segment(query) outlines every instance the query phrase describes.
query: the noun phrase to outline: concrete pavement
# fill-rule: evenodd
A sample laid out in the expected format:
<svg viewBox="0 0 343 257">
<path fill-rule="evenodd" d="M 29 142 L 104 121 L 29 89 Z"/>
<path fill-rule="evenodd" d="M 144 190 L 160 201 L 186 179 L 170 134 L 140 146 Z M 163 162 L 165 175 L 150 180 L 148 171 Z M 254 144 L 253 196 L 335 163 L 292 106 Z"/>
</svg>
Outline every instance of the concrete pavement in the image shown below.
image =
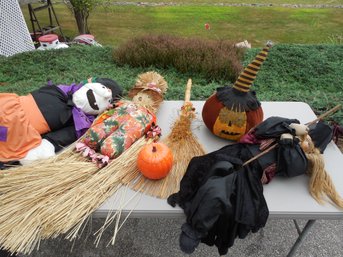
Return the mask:
<svg viewBox="0 0 343 257">
<path fill-rule="evenodd" d="M 128 219 L 119 233 L 115 245 L 106 246 L 111 237 L 112 228 L 110 228 L 105 232 L 98 248 L 93 244 L 95 237 L 91 234 L 102 225 L 103 219 L 93 219 L 86 228 L 80 239 L 72 243 L 60 237 L 55 239 L 47 240 L 41 243 L 40 249 L 29 255 L 18 255 L 22 257 L 139 257 L 181 257 L 185 256 L 196 257 L 218 257 L 217 248 L 202 244 L 198 247 L 193 254 L 189 255 L 184 254 L 179 248 L 178 241 L 180 231 L 180 227 L 184 221 L 182 218 L 173 219 L 171 218 L 153 218 L 133 219 Z M 292 220 L 281 220 L 269 219 L 265 228 L 254 234 L 250 234 L 244 239 L 237 239 L 234 246 L 229 251 L 228 256 L 251 257 L 281 257 L 286 256 L 292 245 L 296 241 L 297 233 Z M 300 257 L 339 257 L 343 256 L 343 222 L 335 220 L 324 221 L 319 219 L 314 225 L 307 236 L 305 241 L 298 250 L 295 256 Z M 298 222 L 301 228 L 305 225 L 306 221 L 300 219 Z"/>
</svg>

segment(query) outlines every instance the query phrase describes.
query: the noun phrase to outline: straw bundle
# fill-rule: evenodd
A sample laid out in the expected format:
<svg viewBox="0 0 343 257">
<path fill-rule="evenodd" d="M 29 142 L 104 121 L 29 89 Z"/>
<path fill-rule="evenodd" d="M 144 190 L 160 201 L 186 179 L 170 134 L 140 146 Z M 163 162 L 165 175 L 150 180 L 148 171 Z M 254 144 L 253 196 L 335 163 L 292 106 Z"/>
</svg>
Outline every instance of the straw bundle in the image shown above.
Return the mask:
<svg viewBox="0 0 343 257">
<path fill-rule="evenodd" d="M 36 162 L 31 165 L 13 169 L 3 172 L 4 177 L 0 179 L 0 245 L 13 252 L 20 252 L 27 253 L 31 252 L 41 238 L 41 234 L 43 222 L 41 213 L 49 207 L 49 203 L 88 179 L 97 171 L 96 166 L 92 163 L 82 160 L 78 160 L 79 155 L 74 153 L 70 148 L 63 154 L 48 160 Z M 63 167 L 67 165 L 67 171 Z"/>
<path fill-rule="evenodd" d="M 75 239 L 83 223 L 88 219 L 89 215 L 122 186 L 121 179 L 128 172 L 135 169 L 138 152 L 146 143 L 145 139 L 141 138 L 130 148 L 107 166 L 99 170 L 93 163 L 83 161 L 67 162 L 68 172 L 56 169 L 56 165 L 61 168 L 60 162 L 55 162 L 55 166 L 49 160 L 50 170 L 44 170 L 46 163 L 41 162 L 42 172 L 37 171 L 26 174 L 18 169 L 18 173 L 13 169 L 13 173 L 7 174 L 0 181 L 0 201 L 1 205 L 0 214 L 0 245 L 13 252 L 19 252 L 27 254 L 33 251 L 41 239 L 45 239 L 66 233 L 72 229 L 69 239 Z"/>
<path fill-rule="evenodd" d="M 181 109 L 180 115 L 173 125 L 169 134 L 163 141 L 172 151 L 174 159 L 174 163 L 171 171 L 165 178 L 157 181 L 148 179 L 141 175 L 136 167 L 135 173 L 131 174 L 123 178 L 123 183 L 128 185 L 134 190 L 139 190 L 147 194 L 164 199 L 179 190 L 180 182 L 191 159 L 196 156 L 204 155 L 205 151 L 192 132 L 191 127 L 192 120 L 195 118 L 194 108 L 190 100 L 190 94 L 192 83 L 191 79 L 189 79 L 186 88 L 184 104 Z"/>
<path fill-rule="evenodd" d="M 104 201 L 112 195 L 122 186 L 121 179 L 136 169 L 136 162 L 139 151 L 149 141 L 142 137 L 131 146 L 117 158 L 113 160 L 104 168 L 100 168 L 95 164 L 83 158 L 80 154 L 75 152 L 75 146 L 70 147 L 54 158 L 37 162 L 30 165 L 0 172 L 0 245 L 9 251 L 27 254 L 31 253 L 39 244 L 40 240 L 50 238 L 69 232 L 68 239 L 74 239 L 78 235 L 83 223 L 87 221 L 92 212 L 98 208 Z M 155 72 L 152 76 L 156 79 Z M 158 78 L 163 81 L 163 76 Z M 145 91 L 150 92 L 156 89 Z"/>
</svg>

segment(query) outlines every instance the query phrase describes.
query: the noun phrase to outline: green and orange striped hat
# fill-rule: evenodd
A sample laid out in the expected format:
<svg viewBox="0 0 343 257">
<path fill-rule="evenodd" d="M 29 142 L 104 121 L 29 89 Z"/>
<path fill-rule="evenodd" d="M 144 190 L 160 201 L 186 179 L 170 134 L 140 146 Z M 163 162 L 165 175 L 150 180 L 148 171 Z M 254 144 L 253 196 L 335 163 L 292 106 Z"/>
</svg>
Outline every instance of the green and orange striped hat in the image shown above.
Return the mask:
<svg viewBox="0 0 343 257">
<path fill-rule="evenodd" d="M 233 86 L 236 90 L 243 92 L 249 92 L 252 85 L 263 62 L 266 60 L 269 50 L 272 46 L 272 42 L 268 41 L 265 47 L 260 51 L 252 62 L 245 68 L 236 81 Z"/>
</svg>

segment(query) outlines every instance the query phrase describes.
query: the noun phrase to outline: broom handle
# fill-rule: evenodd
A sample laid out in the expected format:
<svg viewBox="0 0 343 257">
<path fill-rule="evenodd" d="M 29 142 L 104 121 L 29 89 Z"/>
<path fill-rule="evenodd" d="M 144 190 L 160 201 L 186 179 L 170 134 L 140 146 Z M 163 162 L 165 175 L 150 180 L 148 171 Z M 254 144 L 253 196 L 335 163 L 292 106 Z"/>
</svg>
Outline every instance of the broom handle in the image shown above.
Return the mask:
<svg viewBox="0 0 343 257">
<path fill-rule="evenodd" d="M 185 93 L 185 103 L 190 101 L 191 91 L 192 81 L 193 80 L 189 79 L 188 80 Z"/>
<path fill-rule="evenodd" d="M 245 162 L 244 162 L 242 166 L 245 166 L 255 160 L 264 155 L 273 149 L 277 146 L 277 144 L 273 144 L 275 145 L 272 145 L 268 148 L 251 158 Z"/>
<path fill-rule="evenodd" d="M 341 108 L 341 105 L 338 105 L 328 111 L 324 113 L 314 120 L 305 124 L 308 126 L 311 125 L 327 116 L 335 112 Z M 273 149 L 278 145 L 276 144 L 274 144 L 262 152 L 253 157 L 244 163 L 243 166 L 247 165 L 248 164 L 262 156 L 267 153 Z"/>
<path fill-rule="evenodd" d="M 308 126 L 311 125 L 322 119 L 327 116 L 337 111 L 341 108 L 341 104 L 340 104 L 338 105 L 337 105 L 331 109 L 324 113 L 319 116 L 314 120 L 305 124 Z"/>
</svg>

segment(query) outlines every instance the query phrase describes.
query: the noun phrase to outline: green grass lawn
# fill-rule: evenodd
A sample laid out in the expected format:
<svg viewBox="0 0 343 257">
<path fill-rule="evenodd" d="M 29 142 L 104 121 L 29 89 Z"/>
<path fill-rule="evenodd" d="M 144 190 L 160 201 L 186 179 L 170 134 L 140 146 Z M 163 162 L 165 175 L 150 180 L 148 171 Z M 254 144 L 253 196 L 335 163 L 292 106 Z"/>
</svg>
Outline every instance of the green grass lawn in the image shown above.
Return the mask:
<svg viewBox="0 0 343 257">
<path fill-rule="evenodd" d="M 198 73 L 183 74 L 172 68 L 166 69 L 158 69 L 154 67 L 146 67 L 134 68 L 127 66 L 120 67 L 115 64 L 111 56 L 112 48 L 107 47 L 74 46 L 66 49 L 27 52 L 6 58 L 0 56 L 0 92 L 14 92 L 20 94 L 26 94 L 43 85 L 50 79 L 56 84 L 69 84 L 83 80 L 91 76 L 106 77 L 117 80 L 125 90 L 125 94 L 134 84 L 138 74 L 151 70 L 155 70 L 165 77 L 170 86 L 165 97 L 169 100 L 180 100 L 184 98 L 184 88 L 189 77 L 193 79 L 192 100 L 205 100 L 215 91 L 217 87 L 231 84 L 225 80 L 208 81 Z M 300 101 L 308 103 L 316 112 L 321 113 L 337 104 L 343 104 L 343 86 L 341 79 L 343 72 L 343 45 L 309 45 L 281 44 L 273 47 L 257 76 L 253 89 L 257 91 L 258 98 L 263 101 Z M 244 67 L 252 60 L 260 49 L 250 49 L 244 57 Z M 338 123 L 343 124 L 343 110 L 332 116 Z"/>
<path fill-rule="evenodd" d="M 216 0 L 189 0 L 185 3 L 180 0 L 176 0 L 172 3 L 184 3 L 184 5 L 177 6 L 140 7 L 135 5 L 100 7 L 91 14 L 89 22 L 91 32 L 101 44 L 110 47 L 102 48 L 72 48 L 61 51 L 26 53 L 6 59 L 0 58 L 0 76 L 2 73 L 0 92 L 16 92 L 25 94 L 45 83 L 48 78 L 57 83 L 70 83 L 82 80 L 90 76 L 100 76 L 114 78 L 127 90 L 132 86 L 137 75 L 148 70 L 156 70 L 164 75 L 170 86 L 166 99 L 183 99 L 185 82 L 191 76 L 193 81 L 192 99 L 205 100 L 218 86 L 227 84 L 227 81 L 208 81 L 197 74 L 180 74 L 173 69 L 159 70 L 153 67 L 143 68 L 118 67 L 111 58 L 111 47 L 119 45 L 132 37 L 151 33 L 156 34 L 162 33 L 188 37 L 198 37 L 239 41 L 248 40 L 254 48 L 260 48 L 268 40 L 274 41 L 276 46 L 259 74 L 255 87 L 261 100 L 268 101 L 303 101 L 309 103 L 314 110 L 321 112 L 343 101 L 343 87 L 341 82 L 343 51 L 343 8 L 290 8 L 280 7 L 282 3 L 321 4 L 343 4 L 343 0 L 329 1 L 306 0 L 298 1 L 259 1 L 259 3 L 272 3 L 273 7 L 225 7 L 215 6 L 214 3 L 239 3 L 238 1 Z M 72 39 L 77 33 L 75 20 L 64 4 L 55 4 L 54 6 L 65 35 Z M 257 49 L 251 49 L 245 59 L 245 66 L 256 53 Z M 343 111 L 333 115 L 338 122 L 343 123 Z M 27 8 L 23 7 L 24 15 L 29 25 Z M 203 27 L 207 22 L 212 26 L 209 31 Z M 46 21 L 47 17 L 40 13 L 39 20 Z M 252 3 L 256 1 L 249 0 L 244 3 Z"/>
<path fill-rule="evenodd" d="M 253 4 L 257 3 L 262 4 L 271 4 L 275 5 L 288 4 L 309 4 L 313 5 L 320 4 L 333 5 L 337 5 L 342 4 L 342 0 L 300 0 L 296 1 L 292 0 L 258 0 L 260 1 L 252 0 L 245 0 L 243 1 L 235 0 L 184 0 L 160 1 L 156 0 L 145 0 L 140 2 L 151 3 L 156 3 L 161 2 L 165 3 L 182 4 L 214 4 L 218 3 L 225 4 L 243 4 L 241 3 L 249 4 Z M 129 2 L 136 3 L 139 1 L 135 0 L 128 0 L 124 2 Z"/>
<path fill-rule="evenodd" d="M 135 6 L 111 6 L 106 8 L 98 7 L 90 16 L 89 23 L 91 32 L 100 44 L 116 46 L 135 36 L 151 33 L 164 33 L 187 37 L 194 36 L 207 38 L 226 39 L 237 41 L 247 40 L 252 43 L 253 47 L 261 47 L 268 39 L 278 43 L 289 43 L 312 44 L 328 43 L 333 39 L 342 37 L 343 19 L 343 8 L 319 8 L 315 9 L 301 8 L 267 7 L 235 7 L 194 4 L 194 5 L 152 7 L 152 6 L 141 7 Z M 72 39 L 77 35 L 76 25 L 72 14 L 62 3 L 54 5 L 58 17 L 65 35 Z M 337 4 L 343 1 L 302 1 L 314 4 L 318 3 Z M 40 12 L 38 18 L 42 24 L 47 23 L 47 14 Z M 27 8 L 23 7 L 24 15 L 31 31 Z M 205 30 L 204 23 L 208 23 L 212 26 L 210 30 Z M 295 1 L 259 1 L 278 3 Z M 189 3 L 199 3 L 199 1 L 190 1 Z M 223 2 L 238 2 L 236 1 L 219 1 Z"/>
</svg>

